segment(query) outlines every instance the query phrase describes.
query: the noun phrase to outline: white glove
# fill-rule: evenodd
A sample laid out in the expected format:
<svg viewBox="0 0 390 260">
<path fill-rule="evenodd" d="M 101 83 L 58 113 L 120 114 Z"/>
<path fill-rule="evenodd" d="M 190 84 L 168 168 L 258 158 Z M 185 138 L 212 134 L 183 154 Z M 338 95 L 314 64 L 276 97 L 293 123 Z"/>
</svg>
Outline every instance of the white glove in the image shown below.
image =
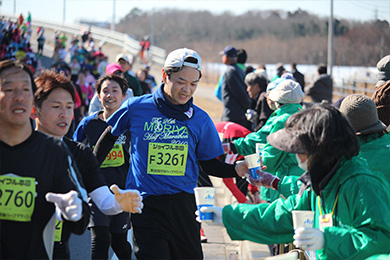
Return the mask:
<svg viewBox="0 0 390 260">
<path fill-rule="evenodd" d="M 69 221 L 76 222 L 80 220 L 82 216 L 82 202 L 80 198 L 79 199 L 78 194 L 77 192 L 73 190 L 65 194 L 51 193 L 52 192 L 47 193 L 45 197 L 47 201 L 55 204 L 56 208 L 60 211 L 62 216 L 67 220 Z"/>
<path fill-rule="evenodd" d="M 211 225 L 221 226 L 224 227 L 222 216 L 222 209 L 224 208 L 218 207 L 201 207 L 200 210 L 201 212 L 206 213 L 213 213 L 213 217 L 212 221 L 210 221 L 204 222 Z M 202 222 L 199 220 L 199 216 L 197 217 L 197 221 Z M 196 215 L 199 215 L 199 212 L 197 210 Z"/>
<path fill-rule="evenodd" d="M 118 203 L 119 204 L 121 209 L 126 212 L 137 213 L 141 213 L 142 211 L 143 206 L 142 199 L 138 190 L 123 190 L 119 188 L 115 184 L 110 187 L 110 188 L 114 193 L 115 194 L 115 198 Z"/>
<path fill-rule="evenodd" d="M 323 248 L 324 246 L 325 241 L 323 232 L 320 229 L 316 228 L 298 228 L 295 230 L 294 241 L 294 245 L 299 248 L 306 250 L 318 250 Z"/>
</svg>

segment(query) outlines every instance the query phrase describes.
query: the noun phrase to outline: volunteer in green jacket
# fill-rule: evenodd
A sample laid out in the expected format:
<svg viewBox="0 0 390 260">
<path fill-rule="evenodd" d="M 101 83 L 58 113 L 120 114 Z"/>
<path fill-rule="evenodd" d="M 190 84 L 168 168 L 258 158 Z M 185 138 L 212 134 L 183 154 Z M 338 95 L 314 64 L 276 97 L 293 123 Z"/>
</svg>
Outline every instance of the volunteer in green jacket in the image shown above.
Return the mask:
<svg viewBox="0 0 390 260">
<path fill-rule="evenodd" d="M 360 94 L 352 94 L 335 103 L 335 106 L 339 108 L 342 114 L 347 117 L 355 131 L 360 144 L 360 156 L 367 160 L 370 170 L 377 174 L 383 174 L 386 179 L 390 181 L 390 172 L 386 158 L 390 158 L 390 134 L 386 130 L 386 125 L 379 121 L 377 109 L 374 102 L 367 96 Z M 280 193 L 285 197 L 295 194 L 301 183 L 296 176 L 289 176 L 281 180 L 275 176 L 271 175 L 266 172 L 261 172 L 259 180 L 252 180 L 252 183 L 261 186 L 271 188 L 271 183 L 278 183 L 277 187 Z"/>
<path fill-rule="evenodd" d="M 304 172 L 298 167 L 295 155 L 278 149 L 270 145 L 266 140 L 267 136 L 283 128 L 288 117 L 302 109 L 300 103 L 304 96 L 300 84 L 292 80 L 287 79 L 282 81 L 272 90 L 267 89 L 267 100 L 271 109 L 275 110 L 269 118 L 266 123 L 259 131 L 251 133 L 244 138 L 240 138 L 234 141 L 233 149 L 235 149 L 238 154 L 245 155 L 256 153 L 256 143 L 261 143 L 265 144 L 263 152 L 263 165 L 267 166 L 266 171 L 282 179 L 286 176 L 299 176 Z M 261 198 L 268 201 L 273 201 L 279 197 L 279 191 L 268 188 L 263 188 L 261 191 Z"/>
<path fill-rule="evenodd" d="M 365 259 L 373 254 L 390 254 L 390 223 L 388 219 L 390 212 L 390 204 L 389 183 L 380 175 L 375 174 L 369 169 L 365 160 L 357 156 L 359 149 L 359 144 L 354 130 L 347 119 L 334 107 L 326 104 L 316 104 L 311 108 L 298 113 L 292 116 L 287 120 L 285 129 L 280 130 L 268 137 L 268 142 L 281 150 L 297 154 L 300 167 L 309 170 L 301 178 L 306 185 L 302 186 L 299 193 L 290 196 L 287 200 L 279 199 L 270 204 L 250 205 L 244 204 L 228 205 L 223 208 L 213 207 L 202 207 L 201 212 L 214 212 L 213 224 L 223 224 L 226 228 L 229 235 L 233 240 L 249 240 L 260 243 L 288 243 L 293 241 L 296 246 L 305 250 L 316 250 L 316 259 Z M 311 210 L 315 211 L 314 222 L 314 228 L 297 228 L 294 233 L 292 217 L 292 210 Z"/>
<path fill-rule="evenodd" d="M 360 94 L 353 94 L 344 98 L 340 106 L 340 111 L 348 118 L 356 132 L 360 145 L 360 156 L 366 159 L 370 169 L 375 173 L 379 173 L 384 174 L 385 178 L 390 182 L 390 170 L 388 161 L 390 157 L 390 134 L 386 130 L 386 125 L 379 120 L 376 106 L 373 100 L 372 100 L 367 96 Z"/>
</svg>

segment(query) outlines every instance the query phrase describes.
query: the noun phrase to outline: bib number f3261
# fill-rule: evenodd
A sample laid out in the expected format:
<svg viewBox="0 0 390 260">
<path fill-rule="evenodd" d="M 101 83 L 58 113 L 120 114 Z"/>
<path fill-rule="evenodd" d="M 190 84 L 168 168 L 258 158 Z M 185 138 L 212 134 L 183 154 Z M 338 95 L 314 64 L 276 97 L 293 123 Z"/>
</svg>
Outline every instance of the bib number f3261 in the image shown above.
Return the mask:
<svg viewBox="0 0 390 260">
<path fill-rule="evenodd" d="M 188 145 L 178 144 L 153 143 L 149 143 L 148 158 L 148 162 L 147 173 L 155 175 L 180 176 L 184 176 L 185 172 L 188 152 Z"/>
</svg>

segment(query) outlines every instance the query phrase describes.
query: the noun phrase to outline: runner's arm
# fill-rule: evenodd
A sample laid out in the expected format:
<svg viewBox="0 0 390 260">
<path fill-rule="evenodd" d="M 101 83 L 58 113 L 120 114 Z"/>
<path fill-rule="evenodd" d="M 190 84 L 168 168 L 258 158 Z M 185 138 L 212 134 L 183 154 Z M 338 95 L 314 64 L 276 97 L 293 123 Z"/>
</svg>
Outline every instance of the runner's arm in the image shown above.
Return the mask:
<svg viewBox="0 0 390 260">
<path fill-rule="evenodd" d="M 235 165 L 228 164 L 221 161 L 215 158 L 214 159 L 203 161 L 199 161 L 200 166 L 205 173 L 212 176 L 224 178 L 239 177 L 236 172 L 235 169 Z"/>
<path fill-rule="evenodd" d="M 98 161 L 99 165 L 101 165 L 111 150 L 116 141 L 118 137 L 119 136 L 113 136 L 111 132 L 112 126 L 108 126 L 102 134 L 98 140 L 93 151 L 93 153 L 96 157 Z"/>
</svg>

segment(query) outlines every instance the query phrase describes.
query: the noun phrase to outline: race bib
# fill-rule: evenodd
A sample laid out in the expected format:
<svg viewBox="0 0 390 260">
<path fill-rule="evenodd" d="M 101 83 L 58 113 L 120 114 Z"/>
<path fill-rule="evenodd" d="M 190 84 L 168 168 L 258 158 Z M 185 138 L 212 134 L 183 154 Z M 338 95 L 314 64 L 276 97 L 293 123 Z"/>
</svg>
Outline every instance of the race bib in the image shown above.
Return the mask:
<svg viewBox="0 0 390 260">
<path fill-rule="evenodd" d="M 178 144 L 151 143 L 149 144 L 147 170 L 148 174 L 158 175 L 177 176 L 184 176 L 185 174 L 186 165 L 188 152 L 188 145 Z"/>
<path fill-rule="evenodd" d="M 5 220 L 17 221 L 22 222 L 27 222 L 31 221 L 31 217 L 33 213 L 35 204 L 35 195 L 36 191 L 35 178 L 27 177 L 22 177 L 0 176 L 0 219 Z"/>
<path fill-rule="evenodd" d="M 108 155 L 107 156 L 103 163 L 102 162 L 101 168 L 114 167 L 118 167 L 122 166 L 125 162 L 123 148 L 123 146 L 119 144 L 115 144 Z"/>
<path fill-rule="evenodd" d="M 54 241 L 57 242 L 61 242 L 62 230 L 63 226 L 63 222 L 56 219 L 55 232 L 55 236 Z"/>
</svg>

